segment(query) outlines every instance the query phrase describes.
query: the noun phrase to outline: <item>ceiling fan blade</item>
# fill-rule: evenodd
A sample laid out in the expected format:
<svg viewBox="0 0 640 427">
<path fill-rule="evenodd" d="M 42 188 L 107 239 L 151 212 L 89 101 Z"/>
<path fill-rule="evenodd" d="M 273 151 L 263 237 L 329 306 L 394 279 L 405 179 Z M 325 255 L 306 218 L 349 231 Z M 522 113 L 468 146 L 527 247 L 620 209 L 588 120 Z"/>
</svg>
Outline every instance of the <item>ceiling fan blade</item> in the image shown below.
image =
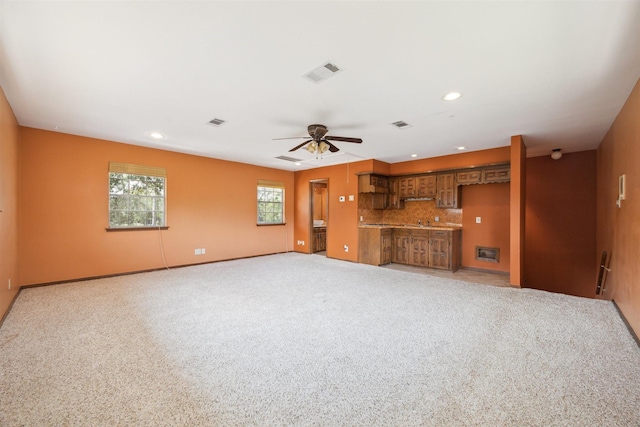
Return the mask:
<svg viewBox="0 0 640 427">
<path fill-rule="evenodd" d="M 339 148 L 334 145 L 330 142 L 329 141 L 325 141 L 329 146 L 329 151 L 333 153 L 339 151 Z"/>
<path fill-rule="evenodd" d="M 308 136 L 302 136 L 300 137 L 292 137 L 278 138 L 274 138 L 271 140 L 280 140 L 297 139 L 308 138 Z"/>
<path fill-rule="evenodd" d="M 292 152 L 302 147 L 308 143 L 314 141 L 312 140 L 308 140 L 304 142 L 293 148 L 288 151 L 291 152 Z"/>
<path fill-rule="evenodd" d="M 358 138 L 354 138 L 335 136 L 326 136 L 325 139 L 337 141 L 355 143 L 363 143 L 362 139 Z"/>
</svg>

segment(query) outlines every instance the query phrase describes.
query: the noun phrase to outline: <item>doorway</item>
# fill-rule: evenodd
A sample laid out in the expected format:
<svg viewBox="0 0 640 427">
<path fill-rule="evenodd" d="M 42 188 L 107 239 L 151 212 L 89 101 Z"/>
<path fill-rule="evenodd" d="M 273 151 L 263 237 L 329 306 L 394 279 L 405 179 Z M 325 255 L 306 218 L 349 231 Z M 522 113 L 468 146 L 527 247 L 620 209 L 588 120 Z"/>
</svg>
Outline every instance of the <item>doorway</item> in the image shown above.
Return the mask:
<svg viewBox="0 0 640 427">
<path fill-rule="evenodd" d="M 311 225 L 310 223 L 311 235 L 309 240 L 311 243 L 311 253 L 326 256 L 327 240 L 328 214 L 328 179 L 322 179 L 320 180 L 314 180 L 310 181 L 310 211 Z"/>
</svg>

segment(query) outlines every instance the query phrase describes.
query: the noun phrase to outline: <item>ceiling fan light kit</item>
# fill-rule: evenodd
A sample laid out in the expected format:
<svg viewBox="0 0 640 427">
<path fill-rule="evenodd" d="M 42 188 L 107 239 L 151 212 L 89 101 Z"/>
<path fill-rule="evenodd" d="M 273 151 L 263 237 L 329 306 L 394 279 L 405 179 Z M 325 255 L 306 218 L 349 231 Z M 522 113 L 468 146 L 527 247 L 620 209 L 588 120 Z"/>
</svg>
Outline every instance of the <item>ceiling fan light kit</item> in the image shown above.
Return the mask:
<svg viewBox="0 0 640 427">
<path fill-rule="evenodd" d="M 288 151 L 291 152 L 299 149 L 306 145 L 306 150 L 316 154 L 316 159 L 322 158 L 322 154 L 328 151 L 335 153 L 340 149 L 329 141 L 336 141 L 354 143 L 362 143 L 362 139 L 358 138 L 326 135 L 329 129 L 324 125 L 320 124 L 313 124 L 308 126 L 307 130 L 311 139 L 304 142 L 296 146 Z M 293 137 L 291 138 L 276 138 L 273 140 L 307 138 L 309 137 Z"/>
</svg>

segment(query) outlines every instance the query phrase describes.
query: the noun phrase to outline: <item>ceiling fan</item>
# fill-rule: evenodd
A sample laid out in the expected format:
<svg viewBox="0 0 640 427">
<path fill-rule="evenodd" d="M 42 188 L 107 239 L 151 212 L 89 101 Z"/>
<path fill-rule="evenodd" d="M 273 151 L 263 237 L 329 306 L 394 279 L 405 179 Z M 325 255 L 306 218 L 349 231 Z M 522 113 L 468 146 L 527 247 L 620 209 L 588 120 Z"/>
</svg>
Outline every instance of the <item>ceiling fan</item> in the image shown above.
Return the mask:
<svg viewBox="0 0 640 427">
<path fill-rule="evenodd" d="M 320 124 L 313 124 L 308 126 L 308 131 L 310 139 L 290 149 L 289 152 L 295 151 L 307 144 L 306 150 L 312 153 L 316 153 L 316 157 L 320 156 L 328 150 L 333 153 L 339 151 L 339 148 L 329 141 L 335 141 L 355 143 L 362 143 L 362 139 L 358 138 L 354 138 L 337 136 L 326 135 L 329 129 L 324 125 Z M 309 138 L 305 136 L 304 137 L 276 138 L 274 140 Z"/>
</svg>

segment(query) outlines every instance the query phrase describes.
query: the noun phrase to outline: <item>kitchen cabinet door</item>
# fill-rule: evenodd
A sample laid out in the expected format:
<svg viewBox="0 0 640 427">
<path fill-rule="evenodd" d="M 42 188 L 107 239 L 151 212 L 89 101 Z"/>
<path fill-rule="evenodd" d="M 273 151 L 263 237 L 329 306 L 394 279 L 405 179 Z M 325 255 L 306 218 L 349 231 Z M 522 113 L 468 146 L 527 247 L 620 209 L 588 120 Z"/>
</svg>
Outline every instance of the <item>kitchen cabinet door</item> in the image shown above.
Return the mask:
<svg viewBox="0 0 640 427">
<path fill-rule="evenodd" d="M 426 267 L 429 266 L 429 236 L 427 232 L 423 233 L 415 233 L 411 238 L 411 257 L 410 261 L 411 265 Z"/>
<path fill-rule="evenodd" d="M 416 188 L 415 177 L 405 177 L 403 178 L 398 178 L 400 198 L 407 198 L 416 197 Z"/>
<path fill-rule="evenodd" d="M 393 247 L 392 230 L 390 229 L 386 229 L 381 231 L 380 244 L 381 247 L 380 262 L 381 265 L 388 264 L 392 262 L 392 245 Z"/>
<path fill-rule="evenodd" d="M 450 261 L 451 257 L 450 246 L 450 242 L 451 232 L 445 231 L 437 231 L 435 230 L 431 232 L 429 250 L 429 267 L 450 270 Z"/>
<path fill-rule="evenodd" d="M 459 188 L 456 183 L 454 173 L 449 173 L 447 174 L 441 174 L 437 175 L 437 207 L 442 208 L 459 208 Z"/>
<path fill-rule="evenodd" d="M 409 264 L 410 246 L 410 234 L 402 230 L 397 230 L 393 233 L 393 237 L 392 258 L 394 263 Z"/>
<path fill-rule="evenodd" d="M 425 175 L 416 177 L 417 197 L 431 198 L 435 198 L 437 194 L 437 179 L 436 175 Z"/>
</svg>

